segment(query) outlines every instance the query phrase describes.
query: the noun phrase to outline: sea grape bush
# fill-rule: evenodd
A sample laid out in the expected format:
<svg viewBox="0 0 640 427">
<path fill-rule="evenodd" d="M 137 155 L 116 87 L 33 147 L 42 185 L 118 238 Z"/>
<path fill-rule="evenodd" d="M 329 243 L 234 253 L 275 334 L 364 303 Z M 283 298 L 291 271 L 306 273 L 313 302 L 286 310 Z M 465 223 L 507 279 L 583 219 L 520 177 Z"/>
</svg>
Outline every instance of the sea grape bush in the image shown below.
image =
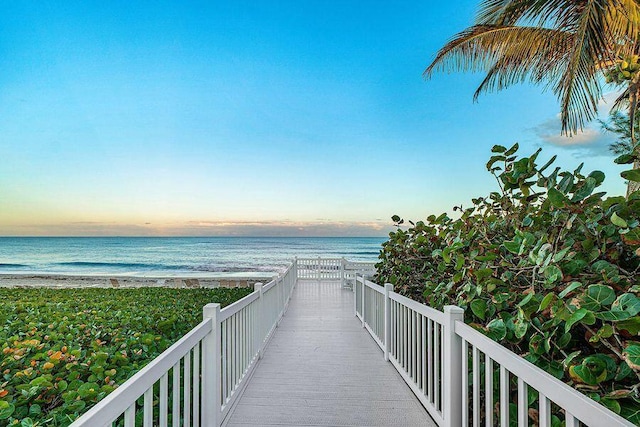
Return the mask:
<svg viewBox="0 0 640 427">
<path fill-rule="evenodd" d="M 405 230 L 401 217 L 393 216 L 398 228 L 383 245 L 378 265 L 377 283 L 391 282 L 399 292 L 438 308 L 451 303 L 465 308 L 465 321 L 518 354 L 640 426 L 640 190 L 627 197 L 607 197 L 597 190 L 606 177 L 599 171 L 582 174 L 582 165 L 572 172 L 556 167 L 549 172 L 556 156 L 539 168 L 537 161 L 540 150 L 529 157 L 517 157 L 518 144 L 512 147 L 494 146 L 486 169 L 496 177 L 500 190 L 472 200 L 472 206 L 466 209 L 456 208 L 461 216 L 455 220 L 444 214 L 413 223 Z M 532 422 L 538 413 L 531 409 Z M 537 399 L 533 393 L 530 404 Z"/>
<path fill-rule="evenodd" d="M 206 303 L 217 302 L 225 306 L 249 294 L 250 288 L 224 289 L 179 289 L 157 288 L 117 289 L 0 289 L 0 425 L 32 426 L 37 425 L 66 426 L 180 338 L 202 320 L 202 308 Z"/>
</svg>

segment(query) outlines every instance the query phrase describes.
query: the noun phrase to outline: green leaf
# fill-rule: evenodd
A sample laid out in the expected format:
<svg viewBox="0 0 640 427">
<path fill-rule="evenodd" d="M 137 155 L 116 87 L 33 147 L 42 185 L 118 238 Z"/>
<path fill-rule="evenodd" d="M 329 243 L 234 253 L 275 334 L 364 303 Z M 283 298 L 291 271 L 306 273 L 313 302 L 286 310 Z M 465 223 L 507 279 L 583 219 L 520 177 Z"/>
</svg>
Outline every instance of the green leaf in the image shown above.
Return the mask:
<svg viewBox="0 0 640 427">
<path fill-rule="evenodd" d="M 515 323 L 515 329 L 514 331 L 516 338 L 520 339 L 524 337 L 525 336 L 528 329 L 529 323 L 525 320 L 523 319 Z"/>
<path fill-rule="evenodd" d="M 630 180 L 628 181 L 640 182 L 640 169 L 631 169 L 633 170 L 629 170 L 621 172 L 620 175 L 625 179 Z"/>
<path fill-rule="evenodd" d="M 630 314 L 624 311 L 611 310 L 607 311 L 595 313 L 595 317 L 602 320 L 611 321 L 620 321 L 625 320 L 630 318 L 631 316 Z"/>
<path fill-rule="evenodd" d="M 626 361 L 629 366 L 636 371 L 640 371 L 640 345 L 633 344 L 626 347 L 623 353 Z"/>
<path fill-rule="evenodd" d="M 505 241 L 504 243 L 503 241 L 503 246 L 510 252 L 517 255 L 519 252 L 521 244 L 520 242 L 512 241 Z"/>
<path fill-rule="evenodd" d="M 624 154 L 619 156 L 613 161 L 617 164 L 633 164 L 636 157 L 632 154 Z"/>
<path fill-rule="evenodd" d="M 473 313 L 479 318 L 484 321 L 486 317 L 487 308 L 487 304 L 484 300 L 476 299 L 477 300 L 473 300 L 470 304 L 470 307 Z"/>
<path fill-rule="evenodd" d="M 625 320 L 620 321 L 616 323 L 616 328 L 620 330 L 625 330 L 633 335 L 638 335 L 640 332 L 640 316 L 636 316 Z"/>
<path fill-rule="evenodd" d="M 592 171 L 588 176 L 592 178 L 596 181 L 596 186 L 600 185 L 605 179 L 605 175 L 603 172 L 599 171 Z"/>
<path fill-rule="evenodd" d="M 583 365 L 578 365 L 576 366 L 571 366 L 569 369 L 570 376 L 576 381 L 584 383 L 590 385 L 598 385 L 598 379 L 588 367 Z"/>
<path fill-rule="evenodd" d="M 640 313 L 640 299 L 633 294 L 629 293 L 624 293 L 617 298 L 613 303 L 611 307 L 612 311 L 622 311 L 630 315 L 630 317 L 635 316 Z"/>
<path fill-rule="evenodd" d="M 615 292 L 612 287 L 599 284 L 588 286 L 586 292 L 579 297 L 580 303 L 580 307 L 592 311 L 597 311 L 603 306 L 607 306 L 614 302 L 616 298 Z"/>
<path fill-rule="evenodd" d="M 494 145 L 491 150 L 491 152 L 496 153 L 503 153 L 507 151 L 507 148 L 501 145 Z"/>
<path fill-rule="evenodd" d="M 551 292 L 544 297 L 539 306 L 538 311 L 544 311 L 554 299 L 556 295 L 552 292 Z"/>
<path fill-rule="evenodd" d="M 573 325 L 581 320 L 587 315 L 588 312 L 589 311 L 583 308 L 580 308 L 571 314 L 571 315 L 565 324 L 565 332 L 569 331 Z"/>
<path fill-rule="evenodd" d="M 501 341 L 506 337 L 507 331 L 505 323 L 502 319 L 492 319 L 487 326 L 487 336 L 496 341 Z"/>
<path fill-rule="evenodd" d="M 592 194 L 597 184 L 596 180 L 592 177 L 587 177 L 584 181 L 581 187 L 576 191 L 575 191 L 573 196 L 571 200 L 573 202 L 577 202 L 581 201 L 587 197 Z"/>
<path fill-rule="evenodd" d="M 27 418 L 22 419 L 21 423 L 21 427 L 33 427 L 34 425 L 34 423 L 32 419 L 27 417 Z"/>
<path fill-rule="evenodd" d="M 567 197 L 561 192 L 555 188 L 550 188 L 548 191 L 548 199 L 552 205 L 556 207 L 561 208 L 565 206 L 567 201 L 568 201 Z"/>
<path fill-rule="evenodd" d="M 554 283 L 561 280 L 563 276 L 561 269 L 554 265 L 549 265 L 544 271 L 544 275 L 547 280 L 548 283 Z"/>
<path fill-rule="evenodd" d="M 560 294 L 559 297 L 562 298 L 566 297 L 567 295 L 582 286 L 582 283 L 578 282 L 571 282 L 571 284 L 565 288 L 564 289 Z"/>
<path fill-rule="evenodd" d="M 516 153 L 519 148 L 519 144 L 517 143 L 516 143 L 504 153 L 506 157 L 507 156 L 510 156 Z"/>
<path fill-rule="evenodd" d="M 15 410 L 15 405 L 6 401 L 2 400 L 0 400 L 0 420 L 4 420 L 9 418 L 13 413 Z"/>
<path fill-rule="evenodd" d="M 611 217 L 611 222 L 615 225 L 622 228 L 627 228 L 628 226 L 627 222 L 623 219 L 618 216 L 617 213 L 614 212 Z"/>
<path fill-rule="evenodd" d="M 479 282 L 483 279 L 489 277 L 493 274 L 493 270 L 490 268 L 482 268 L 484 269 L 480 269 L 476 270 L 474 274 Z"/>
</svg>

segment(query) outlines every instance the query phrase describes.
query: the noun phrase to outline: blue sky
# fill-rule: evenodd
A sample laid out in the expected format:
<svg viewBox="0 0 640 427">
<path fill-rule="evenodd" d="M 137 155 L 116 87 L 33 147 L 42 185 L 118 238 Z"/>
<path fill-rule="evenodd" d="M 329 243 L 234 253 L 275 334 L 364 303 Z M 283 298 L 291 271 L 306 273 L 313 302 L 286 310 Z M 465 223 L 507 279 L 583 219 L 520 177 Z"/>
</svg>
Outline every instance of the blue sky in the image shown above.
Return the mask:
<svg viewBox="0 0 640 427">
<path fill-rule="evenodd" d="M 472 101 L 472 94 L 483 75 L 440 73 L 427 82 L 420 76 L 436 52 L 452 35 L 471 24 L 479 1 L 437 2 L 324 1 L 128 2 L 49 2 L 15 1 L 0 7 L 0 235 L 386 235 L 393 214 L 416 220 L 445 211 L 497 188 L 484 167 L 492 145 L 519 142 L 525 155 L 542 146 L 544 159 L 557 153 L 559 165 L 572 169 L 584 160 L 586 170 L 602 169 L 607 175 L 606 191 L 622 195 L 625 186 L 606 149 L 607 139 L 595 127 L 571 140 L 559 138 L 558 105 L 552 94 L 524 85 Z"/>
</svg>

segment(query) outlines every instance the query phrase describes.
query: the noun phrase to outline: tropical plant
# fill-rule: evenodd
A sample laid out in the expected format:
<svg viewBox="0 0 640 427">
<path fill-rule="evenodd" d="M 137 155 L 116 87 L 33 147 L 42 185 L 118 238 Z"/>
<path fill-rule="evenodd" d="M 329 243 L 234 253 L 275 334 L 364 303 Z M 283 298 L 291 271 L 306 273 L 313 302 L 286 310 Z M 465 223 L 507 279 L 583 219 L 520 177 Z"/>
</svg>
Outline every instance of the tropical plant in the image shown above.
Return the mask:
<svg viewBox="0 0 640 427">
<path fill-rule="evenodd" d="M 560 101 L 562 132 L 571 135 L 582 129 L 590 121 L 596 118 L 598 101 L 602 96 L 601 79 L 606 76 L 607 82 L 621 86 L 623 90 L 613 108 L 627 106 L 630 117 L 635 118 L 640 92 L 640 66 L 638 62 L 640 27 L 640 4 L 635 0 L 484 0 L 480 6 L 475 24 L 459 33 L 441 49 L 423 74 L 428 79 L 435 70 L 486 71 L 487 75 L 475 92 L 474 99 L 484 92 L 500 90 L 517 83 L 528 82 L 543 84 L 554 92 Z M 629 130 L 634 151 L 624 162 L 633 164 L 635 170 L 622 172 L 622 176 L 629 180 L 628 195 L 640 187 L 630 176 L 640 176 L 640 150 L 632 123 Z"/>
<path fill-rule="evenodd" d="M 583 175 L 581 164 L 574 172 L 552 167 L 555 157 L 539 167 L 537 163 L 540 150 L 528 157 L 517 158 L 517 144 L 510 148 L 495 146 L 486 168 L 497 178 L 499 190 L 473 200 L 469 209 L 457 208 L 462 216 L 454 220 L 446 214 L 431 216 L 425 221 L 411 222 L 406 229 L 400 216 L 392 219 L 400 226 L 383 245 L 378 266 L 377 283 L 393 283 L 396 291 L 440 309 L 449 303 L 465 308 L 465 321 L 518 354 L 640 426 L 640 190 L 627 197 L 606 197 L 598 188 L 606 177 L 600 170 Z"/>
<path fill-rule="evenodd" d="M 251 293 L 249 288 L 225 289 L 179 289 L 157 288 L 122 289 L 0 289 L 0 425 L 28 426 L 32 425 L 67 426 L 81 414 L 121 384 L 200 322 L 204 305 L 211 302 L 227 305 Z"/>
<path fill-rule="evenodd" d="M 609 149 L 615 154 L 619 156 L 627 154 L 632 154 L 633 150 L 632 139 L 630 128 L 630 121 L 628 115 L 618 110 L 610 112 L 608 120 L 599 120 L 602 129 L 613 134 L 617 137 L 616 141 L 610 144 Z M 634 122 L 634 133 L 638 134 L 640 126 L 640 113 L 637 112 Z"/>
</svg>

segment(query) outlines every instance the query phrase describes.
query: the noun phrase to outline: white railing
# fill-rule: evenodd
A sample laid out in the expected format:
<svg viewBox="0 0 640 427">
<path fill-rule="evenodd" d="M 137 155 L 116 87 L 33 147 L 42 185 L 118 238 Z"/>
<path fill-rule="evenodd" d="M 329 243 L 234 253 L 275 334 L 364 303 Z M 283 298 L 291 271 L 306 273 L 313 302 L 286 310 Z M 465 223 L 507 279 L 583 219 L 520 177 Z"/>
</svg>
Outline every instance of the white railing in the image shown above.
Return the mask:
<svg viewBox="0 0 640 427">
<path fill-rule="evenodd" d="M 447 305 L 442 312 L 395 293 L 391 284 L 381 286 L 357 276 L 354 288 L 355 296 L 355 313 L 375 341 L 383 350 L 385 358 L 390 361 L 439 426 L 496 426 L 507 427 L 511 425 L 530 426 L 529 409 L 537 411 L 538 417 L 537 426 L 551 427 L 552 414 L 564 414 L 566 427 L 591 426 L 633 426 L 633 424 L 542 370 L 464 323 L 462 308 Z M 530 397 L 529 388 L 537 393 L 537 403 L 529 404 Z M 496 404 L 500 411 L 496 415 Z M 515 410 L 509 410 L 514 403 Z"/>
<path fill-rule="evenodd" d="M 343 258 L 325 258 L 317 257 L 315 258 L 296 258 L 297 272 L 297 278 L 302 279 L 329 280 L 339 280 L 346 284 L 350 284 L 355 280 L 356 274 L 365 275 L 375 273 L 375 262 L 349 261 Z"/>
<path fill-rule="evenodd" d="M 261 355 L 264 348 L 285 312 L 296 282 L 296 266 L 295 261 L 283 274 L 265 285 L 256 284 L 254 292 L 221 310 L 219 304 L 208 304 L 203 309 L 203 321 L 177 342 L 75 421 L 73 427 L 85 427 L 122 425 L 129 427 L 138 425 L 168 427 L 218 427 L 242 389 Z"/>
</svg>

